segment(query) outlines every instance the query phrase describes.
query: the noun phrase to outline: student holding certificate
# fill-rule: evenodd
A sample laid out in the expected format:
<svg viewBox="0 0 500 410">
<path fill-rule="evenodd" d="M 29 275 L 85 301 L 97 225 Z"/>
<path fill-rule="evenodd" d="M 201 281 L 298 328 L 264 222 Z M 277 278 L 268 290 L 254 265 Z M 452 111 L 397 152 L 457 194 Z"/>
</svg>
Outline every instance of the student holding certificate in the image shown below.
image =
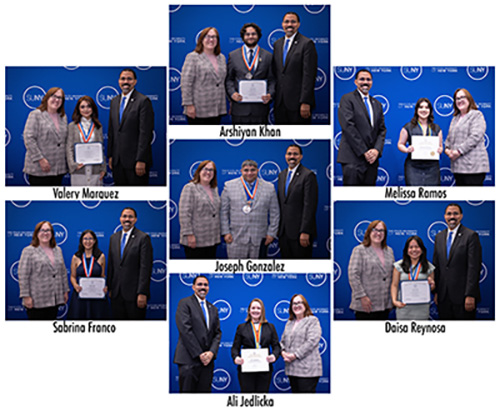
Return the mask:
<svg viewBox="0 0 500 410">
<path fill-rule="evenodd" d="M 415 235 L 410 237 L 406 242 L 403 251 L 403 259 L 394 263 L 394 267 L 391 288 L 392 303 L 396 308 L 396 316 L 397 320 L 429 320 L 429 309 L 431 301 L 431 296 L 430 292 L 434 290 L 435 285 L 434 278 L 434 271 L 435 267 L 427 260 L 427 250 L 421 238 Z"/>
<path fill-rule="evenodd" d="M 68 125 L 68 137 L 66 145 L 66 154 L 69 171 L 71 175 L 71 186 L 102 186 L 102 181 L 106 173 L 106 161 L 104 160 L 103 145 L 103 135 L 102 126 L 98 118 L 98 109 L 93 99 L 88 96 L 82 96 L 77 102 L 72 117 L 73 122 Z"/>
<path fill-rule="evenodd" d="M 272 377 L 273 369 L 272 365 L 279 357 L 281 352 L 281 348 L 276 330 L 273 324 L 267 322 L 265 315 L 265 308 L 262 300 L 256 298 L 251 301 L 247 311 L 247 317 L 245 323 L 239 325 L 237 329 L 231 350 L 231 355 L 233 359 L 234 363 L 238 365 L 238 378 L 242 393 L 268 393 Z"/>
<path fill-rule="evenodd" d="M 77 319 L 81 320 L 98 319 L 105 319 L 109 318 L 109 306 L 106 297 L 107 290 L 105 282 L 105 263 L 106 259 L 104 253 L 99 249 L 97 235 L 91 230 L 85 230 L 80 237 L 78 251 L 73 255 L 71 263 L 71 275 L 70 280 L 75 292 L 72 296 L 68 313 L 68 319 Z"/>
<path fill-rule="evenodd" d="M 405 180 L 407 186 L 440 186 L 440 180 L 439 156 L 443 151 L 443 139 L 442 132 L 439 126 L 433 122 L 433 110 L 431 102 L 426 98 L 420 98 L 415 105 L 415 110 L 413 119 L 401 129 L 400 136 L 398 143 L 398 149 L 402 152 L 408 154 L 405 163 Z"/>
</svg>

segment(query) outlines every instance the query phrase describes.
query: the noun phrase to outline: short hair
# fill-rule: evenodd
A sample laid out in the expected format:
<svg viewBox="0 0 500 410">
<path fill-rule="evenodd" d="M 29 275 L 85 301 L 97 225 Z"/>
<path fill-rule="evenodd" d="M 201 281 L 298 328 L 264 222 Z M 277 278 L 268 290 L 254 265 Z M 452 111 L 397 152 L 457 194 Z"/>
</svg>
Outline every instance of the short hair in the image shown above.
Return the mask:
<svg viewBox="0 0 500 410">
<path fill-rule="evenodd" d="M 217 56 L 221 53 L 220 44 L 220 38 L 219 33 L 215 27 L 208 27 L 204 29 L 203 29 L 200 34 L 195 48 L 194 51 L 199 54 L 203 53 L 203 47 L 204 49 L 203 42 L 204 38 L 206 37 L 209 31 L 213 29 L 215 31 L 217 39 L 217 44 L 214 50 L 214 54 Z"/>
<path fill-rule="evenodd" d="M 120 73 L 120 77 L 123 72 L 131 72 L 133 75 L 135 81 L 137 78 L 136 72 L 133 69 L 129 68 L 124 68 Z"/>
<path fill-rule="evenodd" d="M 212 163 L 214 168 L 214 175 L 211 181 L 210 182 L 210 187 L 212 188 L 216 188 L 217 186 L 217 172 L 216 167 L 214 162 L 210 160 L 205 160 L 201 162 L 197 168 L 191 181 L 192 182 L 196 184 L 200 183 L 200 174 L 202 170 L 207 164 Z"/>
<path fill-rule="evenodd" d="M 38 238 L 38 234 L 44 224 L 48 224 L 50 228 L 51 232 L 51 238 L 49 244 L 50 247 L 53 248 L 57 245 L 55 240 L 54 231 L 53 225 L 48 221 L 40 221 L 35 227 L 32 238 L 31 244 L 33 247 L 37 247 L 41 244 Z"/>
<path fill-rule="evenodd" d="M 257 24 L 253 23 L 247 23 L 243 25 L 240 31 L 240 36 L 243 40 L 247 28 L 250 27 L 254 28 L 256 30 L 258 38 L 258 40 L 260 40 L 262 36 L 262 31 L 260 27 Z"/>
<path fill-rule="evenodd" d="M 61 106 L 59 107 L 57 111 L 60 115 L 62 118 L 65 114 L 64 106 L 65 100 L 65 95 L 63 89 L 59 87 L 51 87 L 46 93 L 42 99 L 41 103 L 40 104 L 37 108 L 41 111 L 47 111 L 47 107 L 49 98 L 53 96 L 56 92 L 60 90 L 63 93 Z"/>
<path fill-rule="evenodd" d="M 355 74 L 355 79 L 357 80 L 359 76 L 360 73 L 365 72 L 369 73 L 371 78 L 373 78 L 373 76 L 370 70 L 369 69 L 361 68 L 363 69 L 359 69 Z"/>
<path fill-rule="evenodd" d="M 460 214 L 464 214 L 463 213 L 462 209 L 460 205 L 456 203 L 451 203 L 447 205 L 445 209 L 445 214 L 448 208 L 453 206 L 458 208 L 460 212 Z"/>
<path fill-rule="evenodd" d="M 437 129 L 436 126 L 433 121 L 434 121 L 433 109 L 432 104 L 429 99 L 428 99 L 424 97 L 418 100 L 415 106 L 414 115 L 410 122 L 413 126 L 417 126 L 418 122 L 418 110 L 421 103 L 425 102 L 428 104 L 429 110 L 429 115 L 427 121 L 430 128 L 431 128 L 435 133 Z"/>
<path fill-rule="evenodd" d="M 209 282 L 208 278 L 204 275 L 202 274 L 200 274 L 196 276 L 193 280 L 192 284 L 195 285 L 197 280 L 200 278 L 203 278 L 207 280 L 207 282 Z"/>
<path fill-rule="evenodd" d="M 292 11 L 286 12 L 283 16 L 282 22 L 285 19 L 286 15 L 291 14 L 295 16 L 296 16 L 298 22 L 300 23 L 300 19 L 299 15 L 295 12 Z"/>
<path fill-rule="evenodd" d="M 242 169 L 247 166 L 249 166 L 253 167 L 258 168 L 258 166 L 257 162 L 253 160 L 248 159 L 244 161 L 243 162 L 241 166 L 241 170 Z"/>
<path fill-rule="evenodd" d="M 299 145 L 295 144 L 290 144 L 287 148 L 286 150 L 287 152 L 289 148 L 293 147 L 298 148 L 299 151 L 302 156 L 303 154 L 302 149 Z"/>
<path fill-rule="evenodd" d="M 129 210 L 133 212 L 134 213 L 134 217 L 137 218 L 137 213 L 135 209 L 131 207 L 126 207 L 124 208 L 123 208 L 120 215 L 122 215 L 125 210 Z"/>
<path fill-rule="evenodd" d="M 259 323 L 266 323 L 267 321 L 267 319 L 265 317 L 265 308 L 264 304 L 262 300 L 258 298 L 254 298 L 250 303 L 248 306 L 247 311 L 247 316 L 246 320 L 247 322 L 251 321 L 250 308 L 253 302 L 257 302 L 260 304 L 261 308 L 261 315 L 259 321 Z"/>
<path fill-rule="evenodd" d="M 98 119 L 98 110 L 97 106 L 94 101 L 90 96 L 84 96 L 80 97 L 76 104 L 72 117 L 73 122 L 76 124 L 80 123 L 82 116 L 79 108 L 82 102 L 86 101 L 90 104 L 92 111 L 92 117 L 91 115 L 92 120 L 95 124 L 98 129 L 101 128 L 101 124 L 99 120 Z"/>
<path fill-rule="evenodd" d="M 422 240 L 419 236 L 415 235 L 409 237 L 406 242 L 403 251 L 402 268 L 404 272 L 409 273 L 411 266 L 411 259 L 408 253 L 409 246 L 411 241 L 415 240 L 422 252 L 419 261 L 421 265 L 422 272 L 427 272 L 429 268 L 429 264 L 427 258 L 427 250 Z"/>
<path fill-rule="evenodd" d="M 296 319 L 296 315 L 293 311 L 293 299 L 298 296 L 302 298 L 304 305 L 305 308 L 304 317 L 310 316 L 314 316 L 312 311 L 305 297 L 301 294 L 294 294 L 290 300 L 289 313 L 289 319 L 287 320 L 292 320 Z"/>
<path fill-rule="evenodd" d="M 99 248 L 98 245 L 98 240 L 97 236 L 94 231 L 93 231 L 89 229 L 83 231 L 81 235 L 80 236 L 78 249 L 76 253 L 74 255 L 79 258 L 83 257 L 85 253 L 85 249 L 83 245 L 83 239 L 85 235 L 90 234 L 91 234 L 94 240 L 93 248 L 92 251 L 92 255 L 97 259 L 101 256 L 102 252 Z"/>
<path fill-rule="evenodd" d="M 384 233 L 384 237 L 381 244 L 382 248 L 386 248 L 387 246 L 387 228 L 385 223 L 381 220 L 375 220 L 370 223 L 365 233 L 362 243 L 365 247 L 369 247 L 371 244 L 371 239 L 370 237 L 371 233 L 376 226 L 380 223 L 383 225 Z"/>
<path fill-rule="evenodd" d="M 468 90 L 463 88 L 460 88 L 455 91 L 453 99 L 453 103 L 454 111 L 453 115 L 456 116 L 460 114 L 460 110 L 458 108 L 456 104 L 456 96 L 459 91 L 463 91 L 469 103 L 468 112 L 473 109 L 474 110 L 478 110 L 478 108 L 472 96 Z"/>
</svg>

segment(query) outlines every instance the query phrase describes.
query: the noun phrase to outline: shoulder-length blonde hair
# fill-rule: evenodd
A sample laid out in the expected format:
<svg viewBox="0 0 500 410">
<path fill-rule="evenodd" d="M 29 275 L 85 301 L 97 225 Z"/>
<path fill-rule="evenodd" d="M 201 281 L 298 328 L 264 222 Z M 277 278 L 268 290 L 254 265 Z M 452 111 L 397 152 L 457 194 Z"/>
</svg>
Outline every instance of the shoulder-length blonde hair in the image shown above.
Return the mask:
<svg viewBox="0 0 500 410">
<path fill-rule="evenodd" d="M 266 317 L 265 316 L 265 308 L 264 304 L 262 300 L 258 298 L 254 298 L 250 303 L 247 309 L 247 316 L 246 320 L 247 322 L 251 321 L 250 308 L 253 302 L 257 302 L 260 304 L 261 308 L 261 315 L 259 321 L 259 323 L 266 323 L 267 321 Z"/>
<path fill-rule="evenodd" d="M 214 50 L 214 54 L 217 56 L 221 53 L 220 44 L 220 37 L 218 32 L 216 28 L 214 27 L 208 27 L 204 29 L 203 29 L 200 34 L 198 38 L 197 44 L 194 50 L 195 52 L 199 54 L 203 53 L 204 49 L 203 42 L 204 38 L 208 35 L 209 30 L 214 30 L 216 34 L 217 40 L 217 44 Z"/>
<path fill-rule="evenodd" d="M 371 244 L 371 239 L 370 237 L 371 233 L 376 226 L 380 223 L 383 225 L 384 233 L 384 237 L 381 243 L 382 248 L 386 248 L 387 246 L 386 240 L 387 238 L 387 228 L 385 223 L 381 220 L 376 220 L 372 222 L 371 222 L 368 227 L 365 233 L 362 243 L 365 247 L 369 247 Z"/>
<path fill-rule="evenodd" d="M 53 87 L 48 90 L 43 98 L 39 107 L 36 108 L 40 110 L 41 111 L 47 111 L 48 99 L 58 91 L 60 90 L 62 93 L 62 101 L 61 105 L 58 109 L 57 111 L 60 115 L 62 118 L 65 114 L 64 106 L 65 100 L 65 95 L 63 89 L 58 87 Z"/>
<path fill-rule="evenodd" d="M 52 225 L 49 221 L 40 221 L 35 227 L 35 229 L 33 233 L 31 244 L 32 246 L 37 247 L 41 244 L 38 238 L 38 234 L 44 224 L 48 224 L 50 228 L 51 232 L 51 238 L 49 244 L 51 248 L 55 248 L 56 247 L 56 243 L 54 235 L 54 229 Z"/>
</svg>

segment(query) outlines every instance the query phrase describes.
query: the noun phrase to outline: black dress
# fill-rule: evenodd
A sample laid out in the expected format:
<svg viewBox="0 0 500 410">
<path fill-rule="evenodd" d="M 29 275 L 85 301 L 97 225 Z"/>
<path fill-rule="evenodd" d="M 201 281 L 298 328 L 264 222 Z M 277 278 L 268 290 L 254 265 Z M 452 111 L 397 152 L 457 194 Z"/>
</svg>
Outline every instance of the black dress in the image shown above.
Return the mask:
<svg viewBox="0 0 500 410">
<path fill-rule="evenodd" d="M 110 309 L 107 296 L 103 299 L 86 299 L 80 298 L 78 293 L 73 290 L 72 294 L 67 318 L 74 320 L 95 320 L 110 319 Z M 101 277 L 102 273 L 102 266 L 95 260 L 91 276 L 92 277 Z M 86 277 L 83 265 L 83 262 L 76 268 L 77 280 L 79 282 L 79 278 Z M 90 265 L 90 258 L 86 258 L 87 267 Z"/>
</svg>

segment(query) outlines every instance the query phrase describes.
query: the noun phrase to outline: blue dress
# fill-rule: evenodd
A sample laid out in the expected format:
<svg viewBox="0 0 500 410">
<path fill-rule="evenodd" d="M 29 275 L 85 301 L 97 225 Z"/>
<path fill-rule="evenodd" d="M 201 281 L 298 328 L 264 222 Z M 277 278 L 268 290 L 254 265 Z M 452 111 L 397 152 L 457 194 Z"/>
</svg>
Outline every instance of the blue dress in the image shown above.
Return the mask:
<svg viewBox="0 0 500 410">
<path fill-rule="evenodd" d="M 73 320 L 97 320 L 110 319 L 110 308 L 107 296 L 103 299 L 86 299 L 80 298 L 79 294 L 73 290 L 70 302 L 67 318 Z M 101 277 L 102 273 L 102 268 L 100 264 L 95 261 L 91 275 L 91 277 Z M 76 268 L 77 282 L 81 277 L 86 277 L 84 270 L 83 263 L 82 263 Z M 86 258 L 87 267 L 90 263 L 90 258 Z"/>
</svg>

